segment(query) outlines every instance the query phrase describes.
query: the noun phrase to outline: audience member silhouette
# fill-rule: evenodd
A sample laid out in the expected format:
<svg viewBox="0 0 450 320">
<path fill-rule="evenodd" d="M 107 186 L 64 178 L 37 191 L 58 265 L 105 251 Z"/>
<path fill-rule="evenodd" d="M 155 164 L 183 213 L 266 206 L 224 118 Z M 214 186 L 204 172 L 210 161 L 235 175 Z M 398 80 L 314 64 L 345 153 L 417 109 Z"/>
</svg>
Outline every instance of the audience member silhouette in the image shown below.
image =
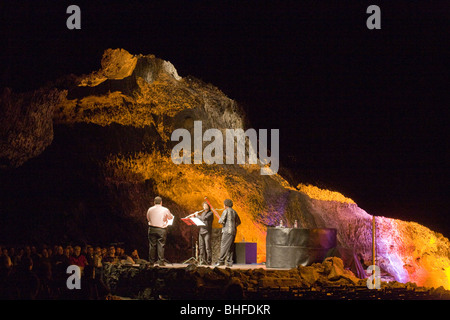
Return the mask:
<svg viewBox="0 0 450 320">
<path fill-rule="evenodd" d="M 21 259 L 21 263 L 17 267 L 16 271 L 12 274 L 12 281 L 14 285 L 15 291 L 13 294 L 13 297 L 18 300 L 33 300 L 37 297 L 40 287 L 40 281 L 37 275 L 33 270 L 33 261 L 31 257 L 26 256 Z"/>
</svg>

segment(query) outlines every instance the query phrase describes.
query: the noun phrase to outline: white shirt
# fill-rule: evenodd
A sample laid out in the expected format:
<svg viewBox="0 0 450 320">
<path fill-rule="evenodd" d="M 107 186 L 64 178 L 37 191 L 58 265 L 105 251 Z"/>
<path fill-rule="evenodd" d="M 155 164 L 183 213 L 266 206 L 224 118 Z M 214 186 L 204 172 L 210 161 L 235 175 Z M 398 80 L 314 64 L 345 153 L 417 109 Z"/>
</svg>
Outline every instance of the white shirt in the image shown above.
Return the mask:
<svg viewBox="0 0 450 320">
<path fill-rule="evenodd" d="M 166 228 L 168 224 L 169 220 L 173 219 L 173 216 L 167 208 L 162 206 L 161 204 L 156 204 L 148 209 L 147 214 L 148 225 L 161 228 Z"/>
</svg>

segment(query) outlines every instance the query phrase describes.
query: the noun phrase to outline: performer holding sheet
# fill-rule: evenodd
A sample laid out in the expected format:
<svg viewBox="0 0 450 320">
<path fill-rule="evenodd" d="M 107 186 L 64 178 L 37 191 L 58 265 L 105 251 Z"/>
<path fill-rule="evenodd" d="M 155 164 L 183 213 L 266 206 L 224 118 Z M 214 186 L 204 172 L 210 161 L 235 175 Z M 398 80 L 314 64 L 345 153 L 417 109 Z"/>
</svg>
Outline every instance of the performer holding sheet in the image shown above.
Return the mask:
<svg viewBox="0 0 450 320">
<path fill-rule="evenodd" d="M 196 217 L 204 223 L 204 226 L 200 226 L 199 233 L 199 256 L 201 265 L 211 265 L 212 261 L 211 237 L 213 220 L 214 218 L 213 213 L 208 203 L 205 201 L 203 204 L 203 208 L 204 210 L 200 213 L 196 213 Z"/>
</svg>

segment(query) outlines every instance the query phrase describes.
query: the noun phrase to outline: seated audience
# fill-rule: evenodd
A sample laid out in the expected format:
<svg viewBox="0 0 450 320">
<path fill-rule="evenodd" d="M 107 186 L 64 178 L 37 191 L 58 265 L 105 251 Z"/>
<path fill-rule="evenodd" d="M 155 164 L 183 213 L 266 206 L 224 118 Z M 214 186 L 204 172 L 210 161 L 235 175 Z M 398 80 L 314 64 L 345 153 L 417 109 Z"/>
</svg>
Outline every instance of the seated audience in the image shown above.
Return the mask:
<svg viewBox="0 0 450 320">
<path fill-rule="evenodd" d="M 41 245 L 27 244 L 18 246 L 0 246 L 0 300 L 16 300 L 83 299 L 106 300 L 111 298 L 109 288 L 105 285 L 104 268 L 109 263 L 133 264 L 148 263 L 140 258 L 136 248 L 130 254 L 126 254 L 123 245 L 112 245 L 108 247 L 94 246 L 88 244 L 84 246 L 68 244 L 64 246 L 60 244 L 48 245 Z M 66 282 L 68 277 L 67 268 L 71 264 L 79 266 L 82 272 L 81 276 L 82 290 L 68 290 Z"/>
<path fill-rule="evenodd" d="M 116 250 L 114 246 L 111 245 L 109 248 L 107 253 L 106 256 L 103 257 L 103 262 L 110 263 L 117 263 L 118 261 L 116 254 Z"/>
<path fill-rule="evenodd" d="M 75 246 L 73 255 L 70 258 L 70 264 L 79 266 L 82 272 L 83 272 L 84 269 L 86 265 L 88 265 L 87 259 L 86 258 L 81 252 L 81 247 L 79 246 Z"/>
</svg>

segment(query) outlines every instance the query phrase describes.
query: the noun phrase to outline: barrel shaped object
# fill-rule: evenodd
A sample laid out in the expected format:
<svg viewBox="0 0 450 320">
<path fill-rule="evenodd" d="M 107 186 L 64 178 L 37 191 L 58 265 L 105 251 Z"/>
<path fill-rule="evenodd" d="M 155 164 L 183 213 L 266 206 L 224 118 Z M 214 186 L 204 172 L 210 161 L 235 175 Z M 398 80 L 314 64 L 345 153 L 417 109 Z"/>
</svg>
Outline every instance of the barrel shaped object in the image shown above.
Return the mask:
<svg viewBox="0 0 450 320">
<path fill-rule="evenodd" d="M 317 262 L 321 262 L 327 257 L 327 253 L 337 245 L 337 230 L 330 228 L 299 229 L 297 228 L 268 228 L 266 239 L 266 267 L 271 268 L 292 268 L 299 265 L 306 266 Z"/>
</svg>

